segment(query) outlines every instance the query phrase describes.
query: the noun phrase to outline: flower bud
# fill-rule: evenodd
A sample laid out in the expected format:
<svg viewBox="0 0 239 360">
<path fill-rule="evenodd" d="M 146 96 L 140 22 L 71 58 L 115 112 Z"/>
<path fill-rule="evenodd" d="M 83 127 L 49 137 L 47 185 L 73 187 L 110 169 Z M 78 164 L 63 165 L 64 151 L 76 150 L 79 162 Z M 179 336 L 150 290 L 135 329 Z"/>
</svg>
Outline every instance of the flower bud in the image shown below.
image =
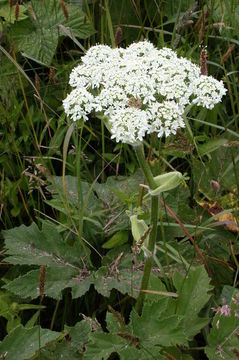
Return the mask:
<svg viewBox="0 0 239 360">
<path fill-rule="evenodd" d="M 156 182 L 157 186 L 157 188 L 152 190 L 151 188 L 149 191 L 150 195 L 154 196 L 158 196 L 159 195 L 163 192 L 171 190 L 183 183 L 184 179 L 183 175 L 179 172 L 178 171 L 174 171 L 172 172 L 171 172 L 154 177 L 154 181 Z"/>
<path fill-rule="evenodd" d="M 140 221 L 137 216 L 138 215 L 133 215 L 131 216 L 130 217 L 131 225 L 131 229 L 133 237 L 136 243 L 138 243 L 147 231 L 148 231 L 148 227 L 144 220 L 141 219 Z"/>
</svg>

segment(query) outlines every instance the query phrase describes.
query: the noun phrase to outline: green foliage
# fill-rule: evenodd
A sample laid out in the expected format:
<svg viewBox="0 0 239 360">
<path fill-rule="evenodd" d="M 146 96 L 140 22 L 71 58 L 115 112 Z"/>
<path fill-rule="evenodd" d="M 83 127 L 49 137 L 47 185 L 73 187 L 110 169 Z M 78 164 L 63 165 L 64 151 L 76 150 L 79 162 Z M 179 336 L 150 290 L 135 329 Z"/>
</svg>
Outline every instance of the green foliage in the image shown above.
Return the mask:
<svg viewBox="0 0 239 360">
<path fill-rule="evenodd" d="M 144 360 L 149 356 L 165 359 L 164 355 L 170 347 L 176 347 L 180 345 L 188 346 L 188 340 L 198 333 L 210 320 L 206 318 L 199 318 L 198 315 L 200 311 L 206 304 L 211 296 L 207 293 L 211 288 L 209 285 L 209 279 L 203 267 L 199 267 L 190 270 L 186 278 L 178 273 L 174 275 L 174 284 L 177 290 L 178 297 L 176 300 L 158 295 L 150 295 L 150 289 L 141 317 L 132 309 L 129 325 L 125 325 L 122 315 L 114 311 L 106 315 L 107 328 L 110 334 L 100 333 L 92 333 L 89 343 L 87 344 L 85 358 L 102 359 L 107 359 L 112 353 L 117 352 L 121 358 L 125 358 L 124 350 L 128 346 L 131 356 L 136 359 L 140 351 L 140 355 Z M 158 278 L 151 277 L 150 288 L 153 286 L 154 291 L 162 291 L 166 288 Z M 192 320 L 190 324 L 190 315 Z M 102 345 L 100 350 L 100 344 Z"/>
<path fill-rule="evenodd" d="M 88 321 L 84 321 L 79 322 L 73 327 L 65 326 L 64 331 L 65 338 L 57 342 L 52 342 L 46 346 L 41 351 L 41 359 L 47 360 L 48 359 L 55 359 L 59 360 L 63 358 L 78 359 L 82 359 L 85 344 L 88 342 L 89 336 L 91 332 L 91 327 Z"/>
<path fill-rule="evenodd" d="M 71 35 L 74 36 L 85 39 L 94 33 L 94 30 L 90 22 L 79 6 L 70 5 L 66 5 L 68 13 L 68 18 L 66 18 L 62 10 L 60 2 L 56 2 L 53 0 L 45 0 L 41 2 L 34 0 L 28 6 L 29 18 L 21 22 L 17 22 L 11 29 L 12 33 L 12 39 L 17 51 L 23 51 L 25 56 L 47 66 L 51 65 L 52 60 L 57 48 L 59 36 L 65 36 L 60 27 L 60 25 L 66 26 Z"/>
<path fill-rule="evenodd" d="M 192 338 L 211 320 L 208 318 L 199 318 L 198 314 L 207 303 L 211 296 L 208 292 L 213 288 L 209 284 L 210 280 L 204 268 L 205 267 L 198 267 L 191 270 L 185 277 L 178 272 L 175 272 L 174 277 L 174 284 L 179 294 L 177 306 L 177 313 L 184 316 L 184 329 L 186 334 L 188 338 Z"/>
<path fill-rule="evenodd" d="M 13 330 L 4 340 L 4 341 L 0 343 L 0 356 L 8 358 L 6 359 L 13 360 L 17 359 L 22 360 L 31 358 L 37 351 L 43 347 L 48 343 L 58 338 L 59 337 L 59 333 L 45 329 L 40 328 L 37 326 L 27 329 L 20 325 Z M 40 343 L 38 342 L 40 338 Z"/>
</svg>

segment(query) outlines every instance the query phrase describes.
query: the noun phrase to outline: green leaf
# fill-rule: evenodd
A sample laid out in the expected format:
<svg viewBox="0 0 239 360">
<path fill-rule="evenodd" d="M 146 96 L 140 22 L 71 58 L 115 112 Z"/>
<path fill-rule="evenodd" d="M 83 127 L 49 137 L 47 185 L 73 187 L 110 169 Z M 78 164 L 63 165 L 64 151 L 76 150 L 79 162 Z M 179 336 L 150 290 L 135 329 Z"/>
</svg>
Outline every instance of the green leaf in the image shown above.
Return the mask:
<svg viewBox="0 0 239 360">
<path fill-rule="evenodd" d="M 102 245 L 102 247 L 106 249 L 110 249 L 124 244 L 128 241 L 128 231 L 126 231 L 122 230 L 113 235 L 109 240 Z"/>
<path fill-rule="evenodd" d="M 5 239 L 5 245 L 7 249 L 6 253 L 7 255 L 7 262 L 14 264 L 39 265 L 44 265 L 54 267 L 73 268 L 78 269 L 77 265 L 80 265 L 80 258 L 82 254 L 80 246 L 76 245 L 72 246 L 63 241 L 61 235 L 57 233 L 55 225 L 43 221 L 42 230 L 39 229 L 35 223 L 27 227 L 23 225 L 3 232 Z"/>
<path fill-rule="evenodd" d="M 71 359 L 69 360 L 78 359 L 82 359 L 85 344 L 88 342 L 88 339 L 91 332 L 91 327 L 88 322 L 83 320 L 84 321 L 79 322 L 73 327 L 65 326 L 64 330 L 64 334 L 68 337 L 58 342 L 51 343 L 42 350 L 41 351 L 41 357 L 40 355 L 41 360 L 53 360 Z"/>
<path fill-rule="evenodd" d="M 97 271 L 95 272 L 94 277 L 95 277 L 94 282 L 95 289 L 101 294 L 106 297 L 109 297 L 112 289 L 116 289 L 123 294 L 129 294 L 132 298 L 137 298 L 139 292 L 142 275 L 141 271 L 130 272 L 129 269 L 121 269 L 118 274 L 117 271 L 113 273 L 109 272 L 108 268 L 102 267 Z"/>
<path fill-rule="evenodd" d="M 44 293 L 45 295 L 55 299 L 61 299 L 62 295 L 61 293 L 63 289 L 69 287 L 69 280 L 78 274 L 77 269 L 72 269 L 67 267 L 65 268 L 46 268 L 46 279 Z M 2 287 L 8 290 L 17 295 L 19 295 L 23 298 L 28 298 L 34 299 L 39 296 L 39 289 L 38 287 L 40 272 L 39 268 L 38 270 L 33 270 L 24 275 L 19 277 L 12 281 L 8 284 Z"/>
<path fill-rule="evenodd" d="M 42 231 L 34 223 L 28 227 L 23 225 L 19 227 L 4 231 L 5 245 L 7 249 L 6 254 L 7 254 L 6 261 L 13 264 L 28 265 L 46 265 L 44 294 L 55 299 L 61 299 L 61 294 L 62 290 L 68 287 L 73 287 L 73 297 L 82 296 L 88 289 L 93 280 L 92 276 L 88 279 L 88 283 L 83 287 L 80 280 L 87 279 L 90 274 L 88 271 L 80 267 L 81 263 L 82 249 L 78 242 L 72 245 L 66 243 L 56 230 L 56 225 L 43 221 Z M 8 283 L 5 287 L 15 294 L 22 296 L 24 298 L 29 297 L 33 299 L 39 296 L 39 282 L 40 270 L 36 269 L 25 274 Z"/>
<path fill-rule="evenodd" d="M 221 147 L 221 146 L 225 146 L 228 142 L 228 140 L 223 138 L 220 138 L 216 139 L 212 139 L 209 141 L 201 145 L 198 145 L 198 151 L 200 156 L 203 156 L 209 154 L 214 151 Z"/>
<path fill-rule="evenodd" d="M 235 189 L 237 181 L 237 174 L 239 170 L 239 157 L 237 148 L 229 147 L 221 147 L 219 151 L 215 151 L 210 154 L 211 159 L 203 164 L 200 160 L 194 162 L 192 170 L 194 182 L 197 186 L 199 191 L 205 195 L 209 199 L 215 199 L 215 191 L 211 188 L 210 184 L 211 180 L 216 180 L 220 184 L 220 188 L 217 193 L 218 198 L 223 190 L 225 194 L 225 190 L 229 190 L 233 192 Z"/>
<path fill-rule="evenodd" d="M 177 314 L 184 316 L 184 327 L 186 335 L 191 338 L 199 332 L 204 326 L 208 324 L 209 320 L 208 318 L 199 318 L 198 314 L 202 308 L 206 305 L 211 296 L 208 292 L 213 288 L 210 285 L 210 280 L 204 267 L 200 266 L 195 268 L 191 268 L 189 272 L 186 276 L 181 274 L 177 271 L 175 271 L 173 279 L 176 288 L 179 296 L 177 300 Z"/>
<path fill-rule="evenodd" d="M 230 316 L 225 316 L 219 311 L 214 317 L 211 331 L 208 337 L 208 346 L 206 346 L 205 352 L 210 360 L 216 360 L 223 359 L 228 360 L 237 359 L 239 354 L 239 317 L 239 294 L 238 290 L 235 290 L 233 296 L 234 302 L 232 299 L 229 305 L 230 309 Z"/>
<path fill-rule="evenodd" d="M 4 357 L 4 353 L 7 353 L 6 360 L 23 360 L 31 358 L 39 349 L 39 345 L 41 349 L 48 343 L 58 338 L 61 334 L 57 332 L 51 331 L 47 329 L 43 329 L 38 326 L 32 327 L 34 328 L 26 329 L 21 325 L 12 330 L 10 334 L 6 336 L 0 344 L 0 356 Z M 39 342 L 39 335 L 40 337 L 40 345 Z"/>
<path fill-rule="evenodd" d="M 128 344 L 126 340 L 116 335 L 103 333 L 93 333 L 91 336 L 91 341 L 87 344 L 86 349 L 86 351 L 84 355 L 84 360 L 107 360 L 110 355 L 115 352 L 119 352 L 122 349 L 129 345 Z"/>
<path fill-rule="evenodd" d="M 182 344 L 186 344 L 187 340 L 184 332 L 183 321 L 183 316 L 175 315 L 171 315 L 167 313 L 167 308 L 165 308 L 169 301 L 168 298 L 164 303 L 163 308 L 160 303 L 154 303 L 150 305 L 146 305 L 143 309 L 143 312 L 141 317 L 134 312 L 132 312 L 131 319 L 131 325 L 133 330 L 133 334 L 139 338 L 139 342 L 143 345 L 141 346 L 149 348 L 153 346 L 169 346 Z"/>
<path fill-rule="evenodd" d="M 63 184 L 63 178 L 59 176 L 49 177 L 48 179 L 51 184 L 47 188 L 52 195 L 52 200 L 46 202 L 50 205 L 65 214 L 69 217 L 69 210 L 75 220 L 79 220 L 79 212 L 78 185 L 78 181 L 77 177 L 69 176 L 70 175 L 64 177 L 65 183 L 65 190 Z M 90 188 L 90 184 L 84 181 L 81 181 L 81 190 L 83 202 L 86 202 L 84 216 L 84 221 L 88 221 L 93 222 L 98 224 L 98 233 L 102 227 L 100 223 L 104 214 L 103 202 L 96 197 L 93 191 L 94 190 Z M 89 227 L 92 228 L 92 223 Z"/>
<path fill-rule="evenodd" d="M 74 277 L 68 284 L 68 286 L 72 288 L 72 298 L 74 299 L 83 296 L 89 289 L 92 284 L 94 284 L 94 278 L 93 274 L 84 273 L 83 271 L 83 273 L 79 275 Z"/>
<path fill-rule="evenodd" d="M 88 340 L 88 338 L 91 332 L 91 327 L 89 323 L 89 322 L 82 320 L 84 321 L 79 322 L 73 327 L 65 326 L 65 330 L 67 331 L 70 336 L 71 340 L 71 345 L 77 349 L 79 349 L 79 347 L 83 347 Z"/>
<path fill-rule="evenodd" d="M 61 24 L 68 28 L 72 35 L 85 39 L 94 33 L 94 30 L 90 22 L 79 6 L 70 5 L 66 5 L 68 12 L 68 19 L 66 19 L 63 12 L 59 1 L 49 0 L 37 1 L 39 0 L 32 0 L 29 6 L 29 18 L 13 25 L 11 29 L 12 37 L 17 51 L 24 51 L 24 55 L 47 66 L 51 64 L 54 55 L 58 44 L 59 35 L 64 35 L 59 29 L 58 25 Z"/>
<path fill-rule="evenodd" d="M 16 5 L 14 5 L 11 7 L 10 8 L 9 3 L 6 4 L 0 7 L 0 17 L 3 17 L 6 22 L 13 23 L 16 21 L 16 17 L 15 15 L 16 9 Z M 25 14 L 26 10 L 25 6 L 21 5 L 19 5 L 19 10 L 18 21 L 26 19 L 27 17 Z"/>
</svg>

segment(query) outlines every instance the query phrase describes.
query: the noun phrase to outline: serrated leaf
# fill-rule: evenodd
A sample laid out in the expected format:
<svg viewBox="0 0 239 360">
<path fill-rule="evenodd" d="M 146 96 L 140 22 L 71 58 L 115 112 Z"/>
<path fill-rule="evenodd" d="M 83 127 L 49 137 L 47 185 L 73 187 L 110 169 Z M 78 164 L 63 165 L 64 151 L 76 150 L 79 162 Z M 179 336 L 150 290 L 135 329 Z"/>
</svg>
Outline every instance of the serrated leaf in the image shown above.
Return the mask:
<svg viewBox="0 0 239 360">
<path fill-rule="evenodd" d="M 210 280 L 204 267 L 200 266 L 195 268 L 191 268 L 189 272 L 186 277 L 175 270 L 173 280 L 179 296 L 177 302 L 177 315 L 184 315 L 184 324 L 185 332 L 190 339 L 195 335 L 209 322 L 209 318 L 199 318 L 198 314 L 202 308 L 206 305 L 211 296 L 208 292 L 213 288 L 210 285 Z"/>
<path fill-rule="evenodd" d="M 62 297 L 62 290 L 70 286 L 69 283 L 70 279 L 78 274 L 78 270 L 73 269 L 69 268 L 46 268 L 46 278 L 44 290 L 44 294 L 52 298 L 60 300 Z M 23 298 L 28 298 L 34 299 L 39 296 L 39 290 L 38 286 L 40 273 L 40 269 L 30 271 L 26 274 L 15 279 L 8 284 L 3 287 L 8 290 L 17 295 L 19 295 Z"/>
<path fill-rule="evenodd" d="M 221 359 L 228 360 L 237 359 L 239 354 L 239 297 L 239 293 L 236 289 L 232 297 L 236 300 L 231 300 L 229 305 L 230 309 L 230 316 L 222 315 L 220 311 L 214 317 L 211 331 L 208 337 L 208 346 L 206 346 L 205 351 L 207 355 L 210 360 L 217 360 Z"/>
<path fill-rule="evenodd" d="M 149 348 L 153 346 L 169 346 L 182 344 L 186 344 L 187 340 L 184 332 L 183 321 L 183 316 L 175 315 L 168 315 L 167 310 L 158 303 L 153 303 L 153 304 L 144 306 L 142 315 L 140 316 L 134 312 L 132 313 L 131 318 L 131 325 L 133 330 L 133 334 L 139 338 L 140 343 L 145 347 Z M 164 305 L 168 303 L 166 302 Z"/>
<path fill-rule="evenodd" d="M 61 8 L 61 3 L 53 0 L 44 0 L 39 2 L 38 0 L 32 0 L 31 3 L 29 13 L 30 14 L 29 18 L 13 25 L 11 29 L 12 31 L 12 36 L 16 49 L 23 52 L 32 59 L 48 66 L 51 64 L 54 55 L 58 44 L 59 35 L 64 35 L 59 29 L 58 25 L 61 24 L 68 28 L 72 35 L 85 39 L 94 33 L 94 30 L 90 22 L 79 6 L 70 5 L 66 5 L 68 12 L 68 18 L 67 20 Z"/>
<path fill-rule="evenodd" d="M 109 297 L 112 289 L 116 289 L 123 294 L 129 294 L 132 298 L 137 298 L 139 292 L 141 281 L 142 275 L 142 271 L 137 271 L 131 272 L 127 269 L 123 269 L 118 273 L 112 273 L 111 275 L 106 267 L 101 267 L 94 275 L 95 278 L 94 283 L 95 289 L 101 294 L 106 297 Z"/>
<path fill-rule="evenodd" d="M 124 321 L 124 319 L 121 314 L 114 310 L 114 313 L 108 312 L 107 311 L 106 318 L 107 328 L 110 333 L 116 333 L 120 331 L 120 329 L 124 327 L 125 326 Z"/>
<path fill-rule="evenodd" d="M 57 233 L 55 225 L 51 224 L 47 222 L 43 222 L 42 229 L 41 231 L 34 222 L 28 227 L 23 225 L 3 232 L 5 240 L 5 245 L 7 249 L 6 254 L 8 255 L 6 261 L 13 264 L 40 265 L 44 265 L 53 267 L 76 268 L 76 270 L 80 262 L 81 252 L 81 248 L 76 245 L 72 246 L 63 241 L 61 235 Z"/>
<path fill-rule="evenodd" d="M 126 340 L 116 335 L 103 333 L 93 333 L 91 336 L 91 341 L 87 344 L 86 348 L 86 352 L 84 354 L 84 360 L 107 360 L 110 355 L 115 352 L 117 352 L 116 353 L 125 348 L 128 344 Z"/>
<path fill-rule="evenodd" d="M 9 335 L 8 334 L 0 344 L 0 357 L 6 358 L 8 360 L 23 360 L 31 358 L 39 349 L 39 345 L 41 349 L 48 343 L 58 338 L 62 334 L 46 329 L 40 328 L 40 334 L 39 331 L 39 325 L 29 329 L 27 329 L 20 325 L 11 331 Z M 4 357 L 4 355 L 6 352 L 8 356 Z M 40 336 L 40 345 L 39 342 L 39 334 Z"/>
<path fill-rule="evenodd" d="M 69 285 L 72 289 L 72 298 L 74 299 L 83 296 L 89 289 L 92 284 L 94 284 L 94 278 L 93 274 L 86 274 L 84 275 L 80 275 L 73 277 L 71 281 L 70 280 Z"/>
<path fill-rule="evenodd" d="M 83 320 L 83 321 L 76 323 L 77 324 L 73 327 L 65 326 L 65 328 L 69 334 L 71 338 L 71 345 L 75 347 L 76 349 L 85 344 L 88 340 L 89 334 L 91 333 L 91 329 L 90 324 L 86 321 Z"/>
</svg>

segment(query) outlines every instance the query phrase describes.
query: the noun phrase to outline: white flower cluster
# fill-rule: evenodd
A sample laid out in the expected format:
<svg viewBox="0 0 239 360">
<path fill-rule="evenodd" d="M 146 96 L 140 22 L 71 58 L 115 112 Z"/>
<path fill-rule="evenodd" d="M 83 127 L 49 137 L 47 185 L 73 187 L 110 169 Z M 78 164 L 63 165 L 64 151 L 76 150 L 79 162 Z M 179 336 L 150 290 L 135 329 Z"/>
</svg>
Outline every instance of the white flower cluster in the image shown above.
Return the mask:
<svg viewBox="0 0 239 360">
<path fill-rule="evenodd" d="M 158 50 L 148 41 L 142 41 L 131 45 L 125 49 L 119 48 L 113 49 L 105 45 L 98 45 L 89 49 L 86 55 L 82 57 L 82 63 L 73 70 L 70 76 L 70 85 L 74 88 L 63 102 L 66 114 L 74 121 L 82 119 L 86 121 L 91 112 L 101 113 L 108 117 L 109 125 L 113 137 L 118 141 L 133 144 L 142 140 L 146 134 L 156 132 L 158 137 L 175 134 L 178 128 L 184 127 L 183 115 L 186 105 L 194 104 L 211 109 L 217 104 L 226 93 L 223 83 L 210 76 L 201 75 L 200 68 L 187 59 L 178 56 L 173 50 L 166 48 Z"/>
</svg>

